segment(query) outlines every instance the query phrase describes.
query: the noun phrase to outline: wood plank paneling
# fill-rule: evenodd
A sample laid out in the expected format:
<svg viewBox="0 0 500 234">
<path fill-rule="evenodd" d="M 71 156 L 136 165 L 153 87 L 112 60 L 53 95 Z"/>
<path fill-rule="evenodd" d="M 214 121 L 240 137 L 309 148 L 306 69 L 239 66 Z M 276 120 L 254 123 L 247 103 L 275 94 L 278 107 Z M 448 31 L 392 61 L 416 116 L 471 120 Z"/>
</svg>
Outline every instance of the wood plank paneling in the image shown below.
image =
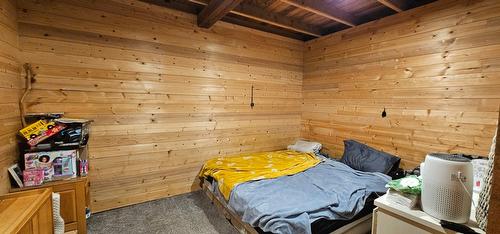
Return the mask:
<svg viewBox="0 0 500 234">
<path fill-rule="evenodd" d="M 92 211 L 100 211 L 191 191 L 201 164 L 210 157 L 235 153 L 281 149 L 300 136 L 320 141 L 331 155 L 342 155 L 344 139 L 356 139 L 402 157 L 404 168 L 415 167 L 430 151 L 455 152 L 486 155 L 495 129 L 500 98 L 500 2 L 492 0 L 473 1 L 457 0 L 444 0 L 308 42 L 301 42 L 221 22 L 217 23 L 209 30 L 196 27 L 196 17 L 134 0 L 93 1 L 61 0 L 44 1 L 18 0 L 17 13 L 12 1 L 2 0 L 0 24 L 0 42 L 0 140 L 1 166 L 9 165 L 15 158 L 14 136 L 19 127 L 19 114 L 16 103 L 23 85 L 20 76 L 20 61 L 32 63 L 37 75 L 33 93 L 27 98 L 30 112 L 64 112 L 70 117 L 95 119 L 90 140 Z M 250 109 L 250 95 L 252 85 L 255 89 L 255 107 Z M 380 117 L 384 107 L 388 113 L 386 118 Z M 17 58 L 18 44 L 22 53 Z"/>
<path fill-rule="evenodd" d="M 16 134 L 21 125 L 19 108 L 17 103 L 20 97 L 23 87 L 23 80 L 20 75 L 21 71 L 21 65 L 18 59 L 19 52 L 18 39 L 18 29 L 16 19 L 17 17 L 16 4 L 14 0 L 0 0 L 0 173 L 0 194 L 8 193 L 10 186 L 7 168 L 13 164 L 17 159 L 18 154 L 16 140 Z"/>
<path fill-rule="evenodd" d="M 19 39 L 22 60 L 33 64 L 37 75 L 32 94 L 28 98 L 29 112 L 65 112 L 67 116 L 94 119 L 90 144 L 90 186 L 93 212 L 100 211 L 191 191 L 197 173 L 205 160 L 217 155 L 281 149 L 299 137 L 302 90 L 303 58 L 303 42 L 293 40 L 217 21 L 211 30 L 196 28 L 196 17 L 134 0 L 92 1 L 62 0 L 49 1 L 19 0 L 18 5 Z M 255 107 L 250 109 L 250 93 L 254 85 Z"/>
<path fill-rule="evenodd" d="M 444 0 L 308 42 L 304 56 L 303 107 L 301 136 L 323 142 L 327 152 L 340 157 L 343 151 L 343 139 L 356 139 L 404 158 L 401 166 L 408 168 L 416 167 L 428 152 L 457 152 L 487 156 L 496 125 L 500 100 L 500 2 L 493 0 L 473 1 L 455 0 Z M 387 114 L 386 119 L 380 116 L 385 107 Z"/>
</svg>

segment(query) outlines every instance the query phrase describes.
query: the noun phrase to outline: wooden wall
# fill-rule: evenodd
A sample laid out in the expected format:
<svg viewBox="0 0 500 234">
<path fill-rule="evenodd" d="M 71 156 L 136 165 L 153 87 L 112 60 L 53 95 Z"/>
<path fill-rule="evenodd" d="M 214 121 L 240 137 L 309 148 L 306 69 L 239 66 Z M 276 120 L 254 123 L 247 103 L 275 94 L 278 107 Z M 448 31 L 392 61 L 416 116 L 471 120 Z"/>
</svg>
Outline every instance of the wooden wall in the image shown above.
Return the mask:
<svg viewBox="0 0 500 234">
<path fill-rule="evenodd" d="M 344 139 L 356 139 L 402 157 L 404 167 L 415 167 L 429 151 L 460 152 L 487 155 L 496 124 L 500 99 L 500 2 L 492 0 L 469 1 L 463 0 L 445 0 L 305 43 L 296 41 L 220 22 L 209 30 L 197 28 L 194 16 L 150 5 L 134 0 L 92 1 L 64 0 L 18 0 L 19 45 L 22 51 L 19 61 L 33 63 L 37 74 L 33 93 L 28 99 L 30 112 L 63 111 L 70 117 L 95 119 L 91 141 L 91 187 L 93 211 L 100 211 L 190 191 L 202 162 L 213 156 L 242 152 L 281 149 L 300 136 L 321 141 L 329 154 L 342 155 Z M 18 78 L 20 64 L 16 58 L 16 25 L 5 9 L 12 9 L 12 2 L 1 0 L 11 7 L 2 7 L 1 30 L 11 32 L 0 36 L 0 90 L 0 96 L 1 118 L 0 140 L 1 166 L 11 164 L 15 151 L 13 136 L 19 125 L 16 102 L 23 82 Z M 255 86 L 255 109 L 249 108 L 251 85 Z M 379 116 L 385 107 L 387 118 Z"/>
<path fill-rule="evenodd" d="M 0 173 L 0 194 L 8 193 L 10 185 L 7 168 L 12 165 L 17 158 L 17 147 L 15 137 L 21 125 L 20 118 L 20 113 L 17 102 L 22 92 L 23 84 L 23 80 L 20 75 L 21 69 L 21 65 L 18 59 L 18 38 L 16 18 L 16 9 L 14 0 L 0 0 Z"/>
<path fill-rule="evenodd" d="M 300 135 L 301 94 L 303 63 L 303 42 L 288 39 L 220 22 L 209 30 L 197 28 L 195 16 L 170 10 L 133 0 L 94 1 L 66 0 L 37 1 L 33 0 L 19 0 L 18 4 L 19 38 L 23 61 L 32 63 L 37 73 L 33 94 L 29 98 L 29 112 L 65 112 L 68 117 L 95 119 L 90 144 L 91 165 L 90 180 L 93 211 L 100 211 L 190 191 L 195 178 L 204 160 L 215 156 L 245 152 L 283 149 Z M 255 108 L 250 108 L 251 85 L 255 87 Z"/>
<path fill-rule="evenodd" d="M 315 139 L 325 144 L 327 152 L 337 156 L 343 153 L 343 139 L 354 139 L 403 157 L 403 166 L 407 168 L 416 166 L 428 152 L 459 152 L 487 156 L 496 125 L 500 100 L 500 1 L 492 0 L 469 1 L 465 0 L 443 0 L 406 12 L 311 41 L 306 43 L 304 63 L 302 131 L 302 137 Z M 387 117 L 382 119 L 381 114 L 386 107 Z"/>
</svg>

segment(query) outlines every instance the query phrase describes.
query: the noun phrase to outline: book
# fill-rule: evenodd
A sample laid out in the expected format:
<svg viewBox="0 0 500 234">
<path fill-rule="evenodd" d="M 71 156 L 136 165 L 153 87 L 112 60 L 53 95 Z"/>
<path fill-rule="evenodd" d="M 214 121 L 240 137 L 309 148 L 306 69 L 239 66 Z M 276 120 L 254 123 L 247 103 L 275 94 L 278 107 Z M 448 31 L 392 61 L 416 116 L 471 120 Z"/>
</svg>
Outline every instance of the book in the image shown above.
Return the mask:
<svg viewBox="0 0 500 234">
<path fill-rule="evenodd" d="M 387 193 L 386 192 L 387 199 L 393 202 L 409 208 L 414 208 L 418 205 L 420 200 L 420 196 L 418 195 L 400 192 L 396 190 L 392 189 L 389 189 Z"/>
<path fill-rule="evenodd" d="M 60 151 L 54 151 L 40 152 L 28 153 L 24 154 L 25 164 L 25 169 L 42 169 L 44 173 L 44 182 L 48 181 L 57 180 L 68 178 L 75 178 L 77 175 L 77 169 L 76 165 L 77 155 L 77 150 L 62 150 Z"/>
<path fill-rule="evenodd" d="M 29 186 L 35 186 L 40 185 L 43 183 L 44 179 L 44 170 L 42 169 L 28 169 L 23 171 L 23 176 L 24 186 L 28 187 Z"/>
<path fill-rule="evenodd" d="M 24 186 L 23 181 L 23 175 L 22 171 L 19 166 L 18 164 L 14 164 L 8 168 L 9 173 L 11 177 L 15 182 L 17 186 L 21 188 Z"/>
</svg>

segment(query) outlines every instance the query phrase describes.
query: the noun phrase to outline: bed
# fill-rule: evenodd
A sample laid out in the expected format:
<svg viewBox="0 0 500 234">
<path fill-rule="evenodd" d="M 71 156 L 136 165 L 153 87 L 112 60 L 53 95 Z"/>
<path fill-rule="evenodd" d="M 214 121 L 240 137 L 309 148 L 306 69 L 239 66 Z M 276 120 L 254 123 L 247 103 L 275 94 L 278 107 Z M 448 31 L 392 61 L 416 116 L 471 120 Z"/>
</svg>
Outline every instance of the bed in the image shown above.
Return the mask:
<svg viewBox="0 0 500 234">
<path fill-rule="evenodd" d="M 362 210 L 353 218 L 349 220 L 331 220 L 321 219 L 316 221 L 311 224 L 312 233 L 319 234 L 325 233 L 338 234 L 346 233 L 355 234 L 361 234 L 370 233 L 372 221 L 372 212 L 375 207 L 374 202 L 375 199 L 383 194 L 373 193 L 367 200 Z M 242 234 L 267 234 L 272 232 L 265 232 L 258 227 L 253 227 L 241 220 L 241 217 L 236 214 L 228 205 L 226 201 L 217 189 L 217 182 L 212 179 L 203 180 L 203 191 L 209 199 L 235 228 Z"/>
<path fill-rule="evenodd" d="M 259 176 L 256 180 L 224 182 L 224 178 L 232 178 L 232 176 L 221 177 L 216 174 L 203 176 L 203 189 L 207 195 L 233 225 L 242 233 L 346 233 L 364 233 L 369 232 L 373 207 L 373 200 L 377 197 L 377 193 L 382 193 L 386 190 L 385 185 L 391 178 L 383 173 L 358 171 L 343 163 L 338 161 L 314 155 L 303 163 L 308 164 L 307 168 L 301 167 L 301 171 L 282 175 L 268 176 Z M 228 163 L 235 172 L 241 173 L 243 164 Z M 282 154 L 294 154 L 289 151 L 276 151 Z M 293 162 L 294 166 L 301 166 L 300 162 Z M 271 156 L 273 152 L 268 152 L 267 158 Z M 248 159 L 248 155 L 241 157 Z"/>
</svg>

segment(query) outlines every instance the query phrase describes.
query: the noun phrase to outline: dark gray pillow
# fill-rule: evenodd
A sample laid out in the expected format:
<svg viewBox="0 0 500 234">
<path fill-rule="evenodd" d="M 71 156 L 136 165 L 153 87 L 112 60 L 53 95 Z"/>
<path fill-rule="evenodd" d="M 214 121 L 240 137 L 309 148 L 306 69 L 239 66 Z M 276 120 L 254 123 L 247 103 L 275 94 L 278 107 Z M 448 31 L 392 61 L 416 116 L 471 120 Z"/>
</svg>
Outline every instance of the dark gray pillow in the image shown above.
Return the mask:
<svg viewBox="0 0 500 234">
<path fill-rule="evenodd" d="M 390 154 L 383 152 L 377 150 L 366 145 L 353 140 L 344 140 L 344 153 L 340 161 L 354 169 L 366 172 L 379 172 L 387 174 L 393 169 L 397 169 L 399 166 L 400 158 Z"/>
</svg>

